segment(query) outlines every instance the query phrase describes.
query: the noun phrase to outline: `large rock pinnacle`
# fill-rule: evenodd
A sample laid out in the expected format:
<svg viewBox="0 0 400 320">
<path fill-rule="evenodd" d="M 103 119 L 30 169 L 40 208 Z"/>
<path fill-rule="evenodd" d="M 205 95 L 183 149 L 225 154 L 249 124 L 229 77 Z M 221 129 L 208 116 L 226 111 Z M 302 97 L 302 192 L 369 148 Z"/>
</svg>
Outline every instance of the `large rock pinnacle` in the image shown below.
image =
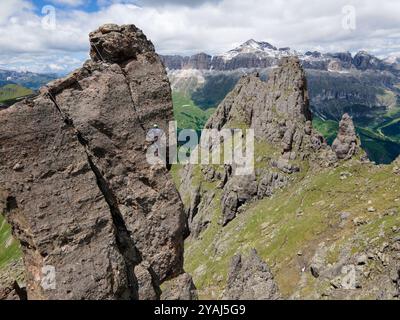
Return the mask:
<svg viewBox="0 0 400 320">
<path fill-rule="evenodd" d="M 243 77 L 232 91 L 219 106 L 214 114 L 207 123 L 206 127 L 219 129 L 240 124 L 244 124 L 254 129 L 256 138 L 282 146 L 282 152 L 293 158 L 297 158 L 300 155 L 309 154 L 311 149 L 319 150 L 324 143 L 323 137 L 312 129 L 306 78 L 304 71 L 297 57 L 283 58 L 279 66 L 271 73 L 267 82 L 262 81 L 257 74 L 251 74 Z"/>
<path fill-rule="evenodd" d="M 213 115 L 206 124 L 206 128 L 221 130 L 222 129 L 247 128 L 254 130 L 256 142 L 263 146 L 268 146 L 265 153 L 253 160 L 262 168 L 245 177 L 232 174 L 235 165 L 228 165 L 216 174 L 213 168 L 203 168 L 206 177 L 212 177 L 211 180 L 219 176 L 220 186 L 223 190 L 221 201 L 222 218 L 220 222 L 224 226 L 234 219 L 245 204 L 254 200 L 272 196 L 275 191 L 288 185 L 291 180 L 291 176 L 300 170 L 299 162 L 309 159 L 312 166 L 327 166 L 336 160 L 336 156 L 323 138 L 312 126 L 307 87 L 306 76 L 298 58 L 294 57 L 283 58 L 279 66 L 273 69 L 269 76 L 268 81 L 261 80 L 258 73 L 253 73 L 242 77 L 234 88 L 221 103 Z M 188 188 L 193 170 L 189 170 L 180 189 L 182 194 L 186 194 L 190 190 L 186 197 L 193 200 L 187 210 L 190 230 L 195 237 L 210 223 L 210 218 L 205 216 L 208 209 L 206 204 L 208 197 L 200 190 Z"/>
<path fill-rule="evenodd" d="M 28 299 L 152 299 L 160 297 L 159 284 L 182 273 L 183 253 L 184 215 L 180 198 L 168 171 L 162 167 L 150 167 L 145 158 L 145 137 L 147 129 L 156 123 L 164 130 L 173 118 L 171 93 L 166 72 L 150 41 L 134 26 L 104 25 L 90 35 L 91 59 L 68 77 L 56 81 L 41 89 L 41 94 L 33 99 L 20 103 L 0 112 L 0 209 L 12 225 L 14 234 L 21 242 L 27 276 Z"/>
<path fill-rule="evenodd" d="M 349 159 L 358 152 L 359 148 L 359 141 L 358 141 L 354 125 L 351 117 L 346 112 L 343 116 L 339 124 L 339 131 L 337 137 L 332 144 L 332 148 L 336 154 L 339 159 Z"/>
</svg>

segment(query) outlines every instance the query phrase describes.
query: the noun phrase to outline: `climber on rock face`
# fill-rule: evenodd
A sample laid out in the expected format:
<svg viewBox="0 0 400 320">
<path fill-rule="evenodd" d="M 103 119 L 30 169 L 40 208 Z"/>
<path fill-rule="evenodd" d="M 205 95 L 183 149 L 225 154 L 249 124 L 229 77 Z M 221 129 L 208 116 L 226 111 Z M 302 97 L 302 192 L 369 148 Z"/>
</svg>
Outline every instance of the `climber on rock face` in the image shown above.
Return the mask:
<svg viewBox="0 0 400 320">
<path fill-rule="evenodd" d="M 147 135 L 148 139 L 153 143 L 159 140 L 159 139 L 162 135 L 163 134 L 163 130 L 159 128 L 160 127 L 156 124 L 154 124 L 152 129 L 150 129 Z"/>
<path fill-rule="evenodd" d="M 163 147 L 162 146 L 161 144 L 163 143 L 164 131 L 156 124 L 154 124 L 152 128 L 148 131 L 146 138 L 147 145 L 146 149 L 151 146 L 154 150 L 154 157 L 158 158 L 160 155 L 159 149 Z"/>
</svg>

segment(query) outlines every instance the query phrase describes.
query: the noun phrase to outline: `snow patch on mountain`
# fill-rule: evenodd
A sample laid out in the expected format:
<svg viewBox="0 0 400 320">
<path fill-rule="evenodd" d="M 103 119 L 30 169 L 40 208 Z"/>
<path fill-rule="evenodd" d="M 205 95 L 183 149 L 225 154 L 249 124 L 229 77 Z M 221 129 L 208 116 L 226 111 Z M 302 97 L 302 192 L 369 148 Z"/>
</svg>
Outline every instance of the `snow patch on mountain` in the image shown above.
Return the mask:
<svg viewBox="0 0 400 320">
<path fill-rule="evenodd" d="M 217 55 L 217 57 L 221 57 L 225 62 L 229 61 L 238 56 L 244 54 L 249 54 L 254 55 L 261 59 L 268 57 L 278 59 L 289 56 L 298 54 L 297 52 L 292 50 L 289 48 L 281 48 L 279 49 L 267 42 L 260 42 L 253 40 L 255 39 L 250 39 L 238 47 L 227 52 Z"/>
</svg>

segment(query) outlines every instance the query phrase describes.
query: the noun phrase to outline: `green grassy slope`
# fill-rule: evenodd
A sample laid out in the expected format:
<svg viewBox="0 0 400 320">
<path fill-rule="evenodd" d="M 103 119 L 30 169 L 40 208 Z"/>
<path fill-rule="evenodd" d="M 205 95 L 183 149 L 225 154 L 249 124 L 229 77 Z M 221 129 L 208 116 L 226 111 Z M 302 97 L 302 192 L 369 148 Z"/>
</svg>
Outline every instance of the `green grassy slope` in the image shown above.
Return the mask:
<svg viewBox="0 0 400 320">
<path fill-rule="evenodd" d="M 276 193 L 273 197 L 258 201 L 250 205 L 247 210 L 225 227 L 218 224 L 221 214 L 221 190 L 217 189 L 215 198 L 209 208 L 213 215 L 211 224 L 199 239 L 189 239 L 185 246 L 185 270 L 192 275 L 200 293 L 200 298 L 218 298 L 225 287 L 229 264 L 233 255 L 239 252 L 245 253 L 251 248 L 256 248 L 261 257 L 268 263 L 273 272 L 284 297 L 289 297 L 296 292 L 300 297 L 307 298 L 311 292 L 323 292 L 325 284 L 316 283 L 312 276 L 302 272 L 306 262 L 311 259 L 321 243 L 328 248 L 328 259 L 331 264 L 337 262 L 342 248 L 348 248 L 354 254 L 362 251 L 367 246 L 377 246 L 393 235 L 392 227 L 400 224 L 400 176 L 392 174 L 393 166 L 376 166 L 362 165 L 356 161 L 344 163 L 334 169 L 325 169 L 319 172 L 302 172 L 290 187 Z M 340 217 L 342 212 L 347 212 L 349 217 L 342 226 Z M 356 219 L 366 220 L 366 224 L 358 227 L 352 222 Z M 373 206 L 377 211 L 368 213 L 368 206 Z M 198 169 L 200 176 L 196 180 L 204 181 Z M 347 178 L 343 179 L 343 172 L 347 173 Z M 176 175 L 178 170 L 172 171 Z M 392 215 L 387 212 L 397 213 Z"/>
<path fill-rule="evenodd" d="M 338 129 L 338 122 L 331 120 L 325 120 L 325 121 L 320 118 L 316 117 L 314 117 L 313 121 L 313 125 L 315 129 L 321 133 L 330 145 L 332 144 L 337 135 Z"/>
<path fill-rule="evenodd" d="M 173 97 L 174 115 L 175 119 L 178 123 L 178 129 L 193 129 L 197 131 L 201 130 L 204 126 L 210 116 L 216 109 L 209 109 L 205 111 L 199 108 L 192 100 L 181 93 L 177 92 L 173 92 Z"/>
<path fill-rule="evenodd" d="M 11 236 L 11 228 L 6 222 L 3 216 L 0 214 L 0 269 L 8 264 L 13 261 L 18 259 L 21 255 L 20 247 L 18 242 Z"/>
<path fill-rule="evenodd" d="M 0 102 L 5 102 L 16 99 L 17 98 L 29 95 L 34 93 L 34 91 L 30 89 L 14 84 L 9 84 L 0 88 Z"/>
</svg>

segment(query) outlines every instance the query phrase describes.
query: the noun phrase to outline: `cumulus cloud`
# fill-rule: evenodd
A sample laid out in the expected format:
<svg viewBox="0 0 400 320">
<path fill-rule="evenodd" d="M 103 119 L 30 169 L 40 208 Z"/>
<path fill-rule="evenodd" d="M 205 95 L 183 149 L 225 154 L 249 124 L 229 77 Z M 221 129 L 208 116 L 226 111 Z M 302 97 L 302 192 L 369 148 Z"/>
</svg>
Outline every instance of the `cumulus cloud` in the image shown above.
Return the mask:
<svg viewBox="0 0 400 320">
<path fill-rule="evenodd" d="M 49 58 L 47 66 L 54 64 L 71 68 L 75 63 L 58 63 L 49 59 L 68 56 L 83 60 L 87 57 L 88 45 L 88 33 L 103 23 L 137 24 L 154 43 L 158 52 L 165 54 L 190 54 L 202 51 L 214 54 L 226 51 L 251 38 L 267 41 L 279 47 L 289 46 L 297 50 L 350 51 L 366 50 L 380 56 L 387 56 L 394 52 L 400 52 L 400 26 L 398 22 L 398 12 L 400 12 L 400 2 L 396 0 L 327 0 L 322 2 L 318 0 L 275 0 L 266 2 L 262 0 L 246 0 L 195 1 L 173 0 L 166 1 L 152 0 L 129 1 L 117 0 L 97 0 L 98 10 L 89 12 L 77 9 L 71 10 L 56 9 L 56 26 L 54 30 L 44 30 L 42 23 L 43 16 L 31 11 L 32 3 L 21 0 L 6 0 L 1 2 L 0 25 L 0 62 L 8 56 L 19 57 L 30 56 Z M 350 6 L 355 10 L 355 29 L 344 27 L 347 11 L 342 9 Z M 80 0 L 53 0 L 74 3 Z M 12 3 L 21 5 L 17 11 Z"/>
</svg>

